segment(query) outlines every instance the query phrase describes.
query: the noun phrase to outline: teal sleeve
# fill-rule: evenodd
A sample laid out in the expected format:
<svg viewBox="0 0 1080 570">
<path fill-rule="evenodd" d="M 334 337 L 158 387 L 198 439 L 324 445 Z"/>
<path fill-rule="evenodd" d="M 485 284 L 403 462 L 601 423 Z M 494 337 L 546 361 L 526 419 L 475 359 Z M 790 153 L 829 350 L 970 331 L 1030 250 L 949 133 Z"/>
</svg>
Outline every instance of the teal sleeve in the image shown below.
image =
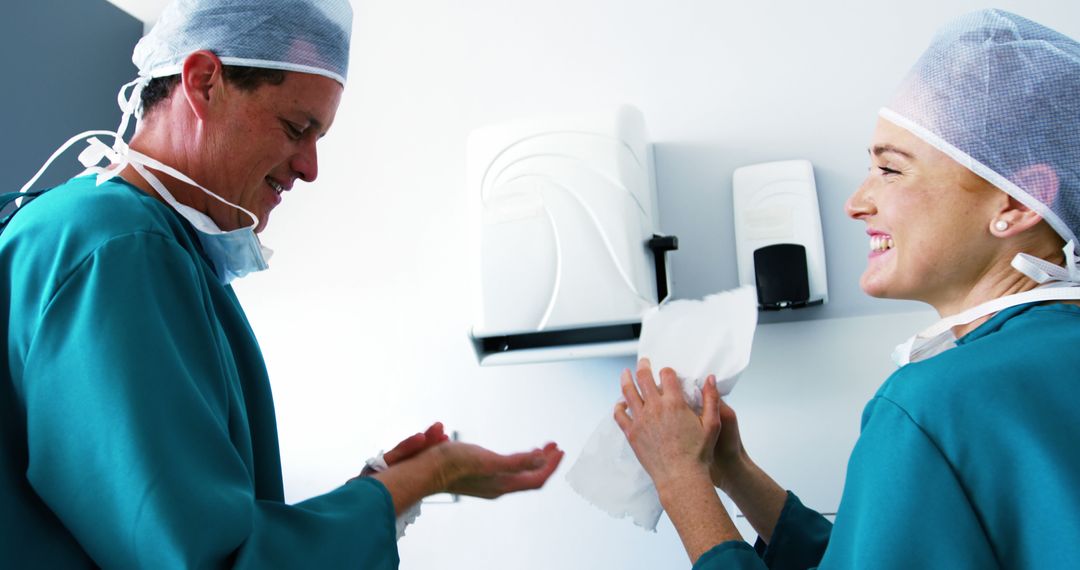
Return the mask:
<svg viewBox="0 0 1080 570">
<path fill-rule="evenodd" d="M 764 570 L 766 567 L 753 548 L 747 543 L 743 541 L 726 541 L 714 547 L 701 556 L 693 566 L 693 570 L 755 570 L 759 569 Z"/>
<path fill-rule="evenodd" d="M 882 570 L 919 568 L 982 569 L 999 567 L 976 512 L 954 470 L 931 437 L 895 402 L 879 395 L 868 407 L 865 425 L 851 457 L 844 491 L 829 545 L 820 568 L 873 568 Z"/>
<path fill-rule="evenodd" d="M 817 565 L 828 543 L 831 525 L 822 515 L 804 506 L 793 493 L 789 492 L 768 547 L 760 539 L 752 549 L 746 542 L 732 541 L 721 543 L 702 556 L 694 566 L 694 570 L 716 570 L 729 568 L 762 569 L 796 569 L 803 570 Z"/>
<path fill-rule="evenodd" d="M 205 568 L 209 567 L 292 568 L 352 567 L 381 570 L 398 567 L 393 508 L 388 492 L 379 482 L 367 478 L 351 482 L 328 494 L 292 506 L 256 498 L 256 476 L 249 460 L 251 435 L 236 400 L 244 396 L 224 371 L 231 370 L 231 353 L 223 349 L 223 332 L 198 285 L 202 280 L 189 255 L 173 241 L 151 232 L 116 237 L 100 247 L 65 278 L 43 308 L 27 354 L 20 388 L 26 407 L 30 485 L 98 565 L 110 568 Z"/>
<path fill-rule="evenodd" d="M 817 566 L 820 562 L 830 539 L 832 524 L 821 514 L 804 506 L 798 498 L 789 491 L 780 516 L 767 545 L 759 538 L 755 547 L 767 567 L 774 570 L 801 570 Z"/>
</svg>

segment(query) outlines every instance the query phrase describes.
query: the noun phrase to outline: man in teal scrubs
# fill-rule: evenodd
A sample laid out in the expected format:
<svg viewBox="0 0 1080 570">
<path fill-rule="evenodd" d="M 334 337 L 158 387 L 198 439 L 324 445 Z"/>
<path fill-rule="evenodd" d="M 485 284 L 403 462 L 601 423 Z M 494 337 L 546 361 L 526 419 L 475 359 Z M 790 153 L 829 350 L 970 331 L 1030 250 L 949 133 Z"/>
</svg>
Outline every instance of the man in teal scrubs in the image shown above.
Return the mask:
<svg viewBox="0 0 1080 570">
<path fill-rule="evenodd" d="M 140 75 L 130 100 L 142 103 L 142 121 L 128 147 L 119 135 L 111 148 L 96 140 L 84 154 L 88 164 L 106 156 L 113 164 L 49 190 L 23 193 L 20 207 L 0 224 L 0 296 L 5 314 L 3 365 L 0 369 L 0 560 L 16 568 L 348 567 L 385 570 L 398 567 L 394 519 L 427 495 L 445 491 L 488 497 L 542 486 L 563 454 L 552 444 L 531 452 L 504 456 L 467 444 L 447 441 L 440 424 L 406 440 L 386 455 L 387 469 L 353 479 L 333 491 L 294 505 L 285 504 L 271 388 L 259 347 L 229 281 L 266 267 L 266 255 L 255 234 L 296 181 L 312 182 L 317 175 L 316 143 L 333 122 L 345 81 L 351 13 L 347 1 L 293 2 L 178 0 L 134 51 Z"/>
</svg>

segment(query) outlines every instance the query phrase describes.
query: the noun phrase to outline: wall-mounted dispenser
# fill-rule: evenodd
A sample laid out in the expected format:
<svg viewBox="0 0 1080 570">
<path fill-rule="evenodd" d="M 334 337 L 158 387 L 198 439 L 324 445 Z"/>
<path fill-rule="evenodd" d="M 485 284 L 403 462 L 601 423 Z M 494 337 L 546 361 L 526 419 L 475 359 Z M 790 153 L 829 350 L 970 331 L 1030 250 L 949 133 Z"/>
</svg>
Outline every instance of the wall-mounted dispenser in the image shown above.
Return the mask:
<svg viewBox="0 0 1080 570">
<path fill-rule="evenodd" d="M 467 183 L 481 275 L 477 317 L 470 335 L 481 365 L 635 354 L 642 313 L 666 297 L 669 283 L 664 260 L 665 252 L 677 248 L 676 238 L 659 235 L 651 146 L 647 142 L 642 114 L 636 109 L 625 105 L 610 112 L 517 120 L 473 130 L 468 139 Z"/>
<path fill-rule="evenodd" d="M 811 162 L 803 160 L 794 160 L 751 165 L 736 169 L 733 176 L 733 197 L 739 280 L 741 285 L 756 285 L 761 310 L 777 310 L 822 304 L 828 300 L 824 247 L 817 194 Z"/>
</svg>

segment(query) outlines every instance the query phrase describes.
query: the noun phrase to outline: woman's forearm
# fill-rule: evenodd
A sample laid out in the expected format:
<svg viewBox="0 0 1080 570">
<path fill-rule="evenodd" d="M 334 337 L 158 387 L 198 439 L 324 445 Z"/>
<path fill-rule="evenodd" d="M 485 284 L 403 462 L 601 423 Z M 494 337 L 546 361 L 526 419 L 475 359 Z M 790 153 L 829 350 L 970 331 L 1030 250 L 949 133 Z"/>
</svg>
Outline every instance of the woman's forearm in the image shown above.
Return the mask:
<svg viewBox="0 0 1080 570">
<path fill-rule="evenodd" d="M 663 506 L 673 524 L 678 532 L 690 559 L 693 564 L 706 552 L 718 544 L 732 540 L 743 540 L 719 498 L 707 472 L 689 472 L 678 479 L 658 483 L 657 488 Z"/>
<path fill-rule="evenodd" d="M 723 490 L 735 503 L 761 538 L 767 543 L 771 538 L 787 498 L 787 492 L 747 456 L 744 456 L 741 466 L 729 479 Z"/>
</svg>

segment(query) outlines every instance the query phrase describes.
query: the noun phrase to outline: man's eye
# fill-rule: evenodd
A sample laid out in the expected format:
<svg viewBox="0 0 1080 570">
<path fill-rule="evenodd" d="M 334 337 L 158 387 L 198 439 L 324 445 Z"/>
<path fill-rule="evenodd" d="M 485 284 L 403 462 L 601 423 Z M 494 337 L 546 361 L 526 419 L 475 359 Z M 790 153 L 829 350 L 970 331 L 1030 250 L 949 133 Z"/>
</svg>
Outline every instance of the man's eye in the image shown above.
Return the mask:
<svg viewBox="0 0 1080 570">
<path fill-rule="evenodd" d="M 294 140 L 298 140 L 303 136 L 303 131 L 298 127 L 290 122 L 286 121 L 282 121 L 288 136 Z"/>
<path fill-rule="evenodd" d="M 879 169 L 884 175 L 899 174 L 900 172 L 896 170 L 889 168 L 881 166 L 878 166 Z"/>
</svg>

